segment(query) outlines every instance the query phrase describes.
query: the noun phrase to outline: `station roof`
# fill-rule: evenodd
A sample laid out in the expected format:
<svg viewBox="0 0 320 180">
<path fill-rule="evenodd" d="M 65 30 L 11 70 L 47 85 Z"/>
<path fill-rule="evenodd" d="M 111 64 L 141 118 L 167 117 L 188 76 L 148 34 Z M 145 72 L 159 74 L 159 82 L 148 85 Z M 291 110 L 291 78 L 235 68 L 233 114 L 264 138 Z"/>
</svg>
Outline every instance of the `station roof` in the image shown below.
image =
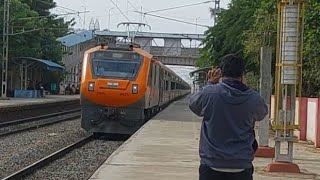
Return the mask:
<svg viewBox="0 0 320 180">
<path fill-rule="evenodd" d="M 54 71 L 60 71 L 64 69 L 64 67 L 56 63 L 49 60 L 40 59 L 36 58 L 28 57 L 19 57 L 14 59 L 19 60 L 24 60 L 38 62 L 46 66 L 47 70 Z"/>
<path fill-rule="evenodd" d="M 201 72 L 207 72 L 212 68 L 210 67 L 203 67 L 205 68 L 201 68 L 196 70 L 189 73 L 189 74 L 192 78 L 194 75 L 195 74 Z"/>
<path fill-rule="evenodd" d="M 91 40 L 94 38 L 93 31 L 91 30 L 86 30 L 79 32 L 70 34 L 63 37 L 58 38 L 57 41 L 61 42 L 64 45 L 68 47 L 70 47 L 81 43 L 84 42 Z"/>
</svg>

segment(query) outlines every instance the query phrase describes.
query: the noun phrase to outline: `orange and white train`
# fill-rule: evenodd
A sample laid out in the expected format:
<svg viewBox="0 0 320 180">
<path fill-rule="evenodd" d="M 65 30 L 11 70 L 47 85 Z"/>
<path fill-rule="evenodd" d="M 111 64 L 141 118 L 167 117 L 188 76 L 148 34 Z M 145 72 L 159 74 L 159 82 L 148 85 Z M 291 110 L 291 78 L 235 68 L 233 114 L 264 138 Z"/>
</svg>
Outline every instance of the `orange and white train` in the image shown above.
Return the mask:
<svg viewBox="0 0 320 180">
<path fill-rule="evenodd" d="M 105 46 L 101 45 L 93 48 L 85 52 L 83 62 L 81 81 L 81 93 L 82 119 L 81 125 L 86 131 L 98 134 L 102 133 L 113 134 L 132 134 L 137 130 L 151 117 L 161 110 L 171 102 L 188 94 L 191 90 L 190 85 L 183 80 L 175 73 L 156 59 L 150 54 L 139 47 L 132 45 L 121 45 Z"/>
</svg>

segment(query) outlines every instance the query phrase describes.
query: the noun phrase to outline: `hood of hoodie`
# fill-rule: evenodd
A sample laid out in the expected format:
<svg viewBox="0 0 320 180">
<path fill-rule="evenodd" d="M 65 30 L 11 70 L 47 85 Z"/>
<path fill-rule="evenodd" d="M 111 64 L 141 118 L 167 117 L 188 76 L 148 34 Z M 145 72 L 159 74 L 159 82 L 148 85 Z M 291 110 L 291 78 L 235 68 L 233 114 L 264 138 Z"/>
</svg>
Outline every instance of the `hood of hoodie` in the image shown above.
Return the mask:
<svg viewBox="0 0 320 180">
<path fill-rule="evenodd" d="M 230 104 L 241 104 L 246 102 L 252 94 L 251 89 L 241 82 L 237 80 L 231 79 L 225 79 L 220 83 L 219 83 L 223 90 L 220 93 L 220 97 L 226 102 Z"/>
</svg>

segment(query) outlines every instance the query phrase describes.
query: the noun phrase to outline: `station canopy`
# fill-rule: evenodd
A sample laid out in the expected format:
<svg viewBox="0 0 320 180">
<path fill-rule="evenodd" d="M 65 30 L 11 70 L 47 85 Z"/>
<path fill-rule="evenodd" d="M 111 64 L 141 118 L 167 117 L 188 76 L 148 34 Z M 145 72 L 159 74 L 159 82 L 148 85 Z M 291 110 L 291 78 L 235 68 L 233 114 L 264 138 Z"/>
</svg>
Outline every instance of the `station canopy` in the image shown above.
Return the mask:
<svg viewBox="0 0 320 180">
<path fill-rule="evenodd" d="M 192 77 L 196 74 L 202 73 L 206 73 L 212 68 L 210 67 L 203 67 L 205 68 L 201 68 L 193 71 L 188 74 Z"/>
<path fill-rule="evenodd" d="M 36 58 L 28 57 L 16 57 L 18 58 L 14 58 L 15 63 L 20 64 L 24 61 L 27 61 L 29 65 L 30 64 L 40 64 L 45 66 L 47 70 L 52 71 L 63 71 L 64 69 L 64 67 L 56 63 L 49 60 L 40 59 Z"/>
</svg>

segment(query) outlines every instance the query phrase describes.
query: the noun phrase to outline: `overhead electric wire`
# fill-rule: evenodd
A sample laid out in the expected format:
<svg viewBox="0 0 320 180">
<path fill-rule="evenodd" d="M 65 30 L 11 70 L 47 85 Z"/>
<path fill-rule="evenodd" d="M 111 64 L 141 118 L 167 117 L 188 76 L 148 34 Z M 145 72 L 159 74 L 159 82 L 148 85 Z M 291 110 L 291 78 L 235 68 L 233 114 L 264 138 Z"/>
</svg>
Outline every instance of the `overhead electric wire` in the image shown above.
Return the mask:
<svg viewBox="0 0 320 180">
<path fill-rule="evenodd" d="M 215 2 L 211 0 L 212 1 L 207 1 L 191 4 L 185 5 L 173 7 L 163 9 L 153 10 L 145 13 L 152 13 L 157 12 L 170 10 L 182 8 L 187 7 L 194 6 L 202 4 L 206 4 L 211 2 Z"/>
<path fill-rule="evenodd" d="M 20 32 L 9 34 L 9 36 L 11 36 L 23 34 L 37 31 L 42 30 L 47 30 L 62 29 L 69 29 L 67 28 L 38 28 L 36 29 L 28 30 Z"/>
<path fill-rule="evenodd" d="M 114 7 L 115 5 L 116 7 L 127 20 L 130 21 L 130 20 L 123 12 L 117 5 L 118 4 L 115 4 L 113 0 L 109 0 L 113 3 Z"/>
<path fill-rule="evenodd" d="M 46 4 L 51 5 L 55 5 L 56 8 L 59 8 L 71 11 L 75 12 L 79 12 L 79 11 L 69 8 L 62 6 L 60 6 L 56 4 L 54 4 L 40 0 L 36 0 L 36 1 Z"/>
<path fill-rule="evenodd" d="M 115 5 L 116 7 L 126 19 L 130 22 L 130 20 L 123 12 L 117 5 L 116 2 L 115 4 L 113 0 L 109 0 L 113 3 L 114 7 Z M 134 25 L 133 24 L 134 28 L 138 28 Z"/>
<path fill-rule="evenodd" d="M 84 13 L 90 12 L 91 11 L 86 11 L 82 12 L 69 8 L 61 6 L 60 6 L 55 3 L 46 2 L 41 0 L 34 0 L 45 4 L 52 5 L 54 5 L 56 9 L 57 8 L 64 9 L 66 12 L 71 11 L 75 13 L 56 14 L 53 14 L 45 16 L 41 16 L 27 17 L 14 19 L 16 20 L 33 19 L 42 18 L 58 16 L 64 16 L 76 14 L 79 16 L 79 14 Z M 11 28 L 23 28 L 23 31 L 15 33 L 11 32 L 13 33 L 9 34 L 11 36 L 28 33 L 41 30 L 47 30 L 70 29 L 68 28 L 63 27 L 59 28 L 55 28 L 43 27 L 42 28 L 36 27 L 38 28 L 33 27 L 17 26 L 11 26 Z M 26 29 L 31 29 L 29 30 L 24 30 Z M 69 11 L 66 11 L 67 10 Z"/>
<path fill-rule="evenodd" d="M 34 0 L 45 4 L 52 5 L 54 5 L 56 9 L 57 8 L 58 8 L 70 11 L 75 12 L 79 18 L 79 20 L 83 22 L 84 23 L 85 23 L 83 19 L 79 16 L 80 12 L 76 10 L 66 7 L 55 4 L 57 3 L 52 3 L 46 2 L 42 0 Z M 87 12 L 89 12 L 88 10 Z M 86 13 L 85 11 L 84 13 Z"/>
<path fill-rule="evenodd" d="M 76 12 L 80 12 L 69 8 L 68 8 L 61 6 L 56 5 L 58 6 L 55 7 L 59 8 L 71 11 Z"/>
<path fill-rule="evenodd" d="M 159 18 L 173 21 L 187 24 L 191 25 L 195 25 L 197 26 L 209 28 L 211 26 L 199 24 L 189 22 L 176 19 L 166 17 L 158 15 L 151 14 L 147 13 L 143 13 L 143 14 Z M 140 13 L 142 12 L 136 11 L 134 12 L 139 13 Z"/>
<path fill-rule="evenodd" d="M 41 2 L 45 4 L 51 5 L 55 5 L 56 7 L 64 9 L 75 12 L 79 12 L 80 11 L 76 11 L 76 10 L 61 6 L 58 5 L 54 3 L 54 4 L 40 0 L 36 0 L 36 1 Z"/>
<path fill-rule="evenodd" d="M 138 10 L 129 0 L 128 2 L 137 12 Z"/>
<path fill-rule="evenodd" d="M 45 16 L 34 16 L 30 17 L 18 18 L 16 20 L 32 19 L 45 18 L 57 16 L 63 16 L 77 14 L 89 12 L 91 11 L 84 11 L 82 12 L 72 13 L 58 14 L 53 14 Z"/>
</svg>

